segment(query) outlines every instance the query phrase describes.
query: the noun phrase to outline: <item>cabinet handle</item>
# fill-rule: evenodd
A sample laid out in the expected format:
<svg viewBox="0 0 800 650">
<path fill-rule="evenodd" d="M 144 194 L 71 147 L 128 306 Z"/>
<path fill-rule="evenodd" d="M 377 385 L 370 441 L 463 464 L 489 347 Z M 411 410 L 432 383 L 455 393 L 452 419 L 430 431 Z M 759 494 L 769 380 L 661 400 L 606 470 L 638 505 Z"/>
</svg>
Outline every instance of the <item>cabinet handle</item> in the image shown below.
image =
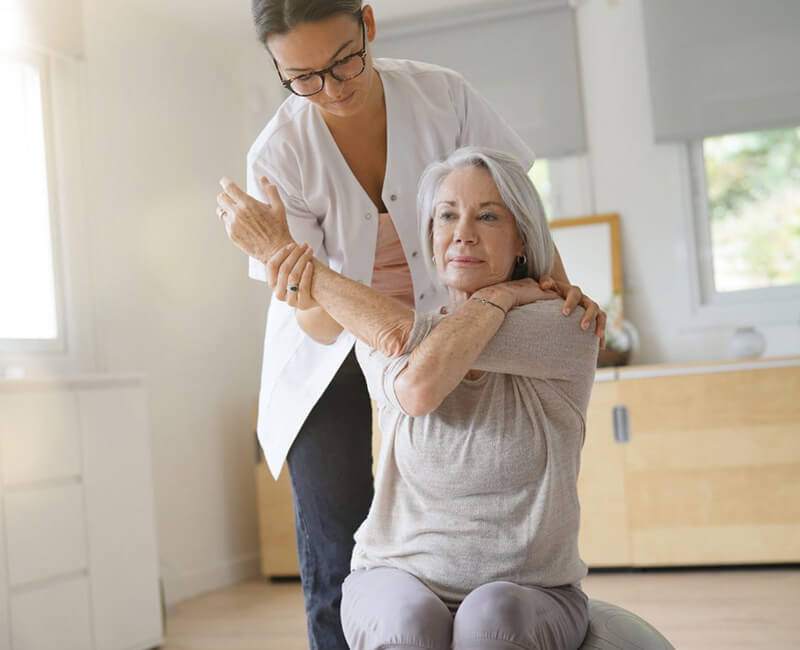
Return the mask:
<svg viewBox="0 0 800 650">
<path fill-rule="evenodd" d="M 630 430 L 627 406 L 622 405 L 613 406 L 612 412 L 614 435 L 614 439 L 616 443 L 626 444 L 630 442 Z"/>
</svg>

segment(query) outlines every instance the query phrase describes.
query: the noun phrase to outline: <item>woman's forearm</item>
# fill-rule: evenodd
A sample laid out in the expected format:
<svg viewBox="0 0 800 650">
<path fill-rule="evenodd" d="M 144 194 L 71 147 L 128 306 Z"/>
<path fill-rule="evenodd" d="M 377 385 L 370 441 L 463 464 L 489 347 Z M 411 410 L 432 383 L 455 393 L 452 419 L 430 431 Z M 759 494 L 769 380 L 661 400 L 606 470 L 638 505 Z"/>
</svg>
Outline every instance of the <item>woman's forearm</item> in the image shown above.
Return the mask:
<svg viewBox="0 0 800 650">
<path fill-rule="evenodd" d="M 341 325 L 330 316 L 323 308 L 318 306 L 307 310 L 298 310 L 295 312 L 297 322 L 300 327 L 307 335 L 318 343 L 325 345 L 331 345 L 336 341 L 343 329 Z"/>
<path fill-rule="evenodd" d="M 414 323 L 414 312 L 397 301 L 357 282 L 349 279 L 333 271 L 314 258 L 314 267 L 311 291 L 313 298 L 325 312 L 341 326 L 371 347 L 379 350 L 387 356 L 399 356 L 403 351 Z"/>
<path fill-rule="evenodd" d="M 505 314 L 495 306 L 469 299 L 457 311 L 440 322 L 410 354 L 407 367 L 399 374 L 395 382 L 395 391 L 400 402 L 410 415 L 423 415 L 436 409 L 441 403 L 463 379 L 483 350 L 504 322 Z M 508 295 L 487 287 L 472 295 L 487 298 L 507 312 L 512 305 Z"/>
</svg>

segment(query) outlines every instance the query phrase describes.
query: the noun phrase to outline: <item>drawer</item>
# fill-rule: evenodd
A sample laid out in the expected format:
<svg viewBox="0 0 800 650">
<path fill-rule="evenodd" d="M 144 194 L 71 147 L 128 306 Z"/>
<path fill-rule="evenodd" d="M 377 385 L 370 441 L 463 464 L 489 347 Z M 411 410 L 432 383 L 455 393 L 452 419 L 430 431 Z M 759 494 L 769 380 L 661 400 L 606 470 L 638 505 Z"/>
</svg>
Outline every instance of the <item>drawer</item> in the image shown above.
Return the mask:
<svg viewBox="0 0 800 650">
<path fill-rule="evenodd" d="M 9 576 L 9 583 L 14 586 L 88 568 L 88 559 L 83 488 L 82 484 L 68 484 L 60 486 L 19 490 L 5 495 L 6 534 Z"/>
<path fill-rule="evenodd" d="M 49 584 L 12 595 L 10 605 L 12 636 L 12 647 L 16 650 L 92 650 L 94 646 L 91 623 L 88 579 L 84 575 Z"/>
<path fill-rule="evenodd" d="M 81 475 L 81 464 L 80 428 L 77 397 L 75 393 L 67 391 L 22 391 L 0 394 L 0 458 L 2 479 L 5 486 Z"/>
</svg>

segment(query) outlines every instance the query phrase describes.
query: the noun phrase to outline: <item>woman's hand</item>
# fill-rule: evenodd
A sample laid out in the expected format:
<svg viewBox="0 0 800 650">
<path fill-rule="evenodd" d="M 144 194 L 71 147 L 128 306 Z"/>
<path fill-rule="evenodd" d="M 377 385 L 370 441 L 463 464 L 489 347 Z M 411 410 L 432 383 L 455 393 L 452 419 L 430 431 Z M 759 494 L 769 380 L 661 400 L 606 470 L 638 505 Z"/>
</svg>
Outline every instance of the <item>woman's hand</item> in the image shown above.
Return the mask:
<svg viewBox="0 0 800 650">
<path fill-rule="evenodd" d="M 561 297 L 557 292 L 541 288 L 540 284 L 531 278 L 522 278 L 524 279 L 503 282 L 481 289 L 473 294 L 489 299 L 503 307 L 507 311 L 514 307 L 545 300 L 553 300 Z"/>
<path fill-rule="evenodd" d="M 313 257 L 313 250 L 307 243 L 299 246 L 295 243 L 291 243 L 278 250 L 266 263 L 268 285 L 273 289 L 273 296 L 279 300 L 284 301 L 290 306 L 303 311 L 319 306 L 311 296 L 311 288 L 314 266 L 312 261 Z"/>
<path fill-rule="evenodd" d="M 290 243 L 294 243 L 289 230 L 284 207 L 277 190 L 264 176 L 259 180 L 269 203 L 263 203 L 250 196 L 226 176 L 219 181 L 224 190 L 217 197 L 217 216 L 224 222 L 227 233 L 232 242 L 247 254 L 265 263 L 280 249 Z"/>
<path fill-rule="evenodd" d="M 586 331 L 595 320 L 595 334 L 600 340 L 600 348 L 605 349 L 605 337 L 606 315 L 596 302 L 584 295 L 579 287 L 555 280 L 550 276 L 542 276 L 539 283 L 542 288 L 554 291 L 566 301 L 562 311 L 566 317 L 578 304 L 584 308 L 585 314 L 581 321 L 581 328 Z"/>
</svg>

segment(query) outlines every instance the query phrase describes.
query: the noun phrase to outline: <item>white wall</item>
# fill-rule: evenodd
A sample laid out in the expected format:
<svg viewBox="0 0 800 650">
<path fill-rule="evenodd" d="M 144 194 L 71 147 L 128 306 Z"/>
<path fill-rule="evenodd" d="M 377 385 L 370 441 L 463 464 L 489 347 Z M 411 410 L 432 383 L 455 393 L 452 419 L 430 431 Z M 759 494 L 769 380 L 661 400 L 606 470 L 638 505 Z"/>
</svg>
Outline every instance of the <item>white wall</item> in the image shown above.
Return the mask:
<svg viewBox="0 0 800 650">
<path fill-rule="evenodd" d="M 632 361 L 638 363 L 729 359 L 728 338 L 735 325 L 757 324 L 767 339 L 766 355 L 800 354 L 800 304 L 796 308 L 793 322 L 767 324 L 757 313 L 742 316 L 747 320 L 704 328 L 693 310 L 691 268 L 690 228 L 692 205 L 686 149 L 683 145 L 654 145 L 641 8 L 641 0 L 581 0 L 577 10 L 579 38 L 594 212 L 618 212 L 621 216 L 626 317 L 637 326 L 642 346 Z"/>
<path fill-rule="evenodd" d="M 91 256 L 96 365 L 99 372 L 142 372 L 148 378 L 159 552 L 168 603 L 259 573 L 254 468 L 253 411 L 257 392 L 267 293 L 264 286 L 246 278 L 246 258 L 230 244 L 214 213 L 219 176 L 226 174 L 243 184 L 246 145 L 242 132 L 243 101 L 238 72 L 239 52 L 221 37 L 217 40 L 188 31 L 182 24 L 131 8 L 128 3 L 85 0 L 87 95 L 84 156 Z"/>
</svg>

